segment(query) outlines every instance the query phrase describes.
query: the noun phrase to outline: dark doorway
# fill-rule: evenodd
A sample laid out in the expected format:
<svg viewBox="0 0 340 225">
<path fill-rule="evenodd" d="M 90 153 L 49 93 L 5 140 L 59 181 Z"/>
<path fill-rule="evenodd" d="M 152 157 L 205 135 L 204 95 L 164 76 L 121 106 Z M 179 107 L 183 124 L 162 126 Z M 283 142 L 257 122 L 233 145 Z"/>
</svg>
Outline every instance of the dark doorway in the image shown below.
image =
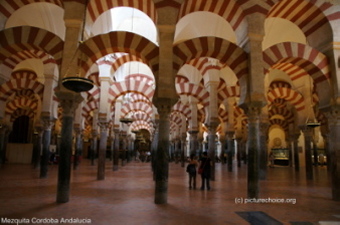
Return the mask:
<svg viewBox="0 0 340 225">
<path fill-rule="evenodd" d="M 13 128 L 9 136 L 9 143 L 28 143 L 28 139 L 29 121 L 31 119 L 27 116 L 20 116 L 15 120 L 13 124 Z"/>
</svg>

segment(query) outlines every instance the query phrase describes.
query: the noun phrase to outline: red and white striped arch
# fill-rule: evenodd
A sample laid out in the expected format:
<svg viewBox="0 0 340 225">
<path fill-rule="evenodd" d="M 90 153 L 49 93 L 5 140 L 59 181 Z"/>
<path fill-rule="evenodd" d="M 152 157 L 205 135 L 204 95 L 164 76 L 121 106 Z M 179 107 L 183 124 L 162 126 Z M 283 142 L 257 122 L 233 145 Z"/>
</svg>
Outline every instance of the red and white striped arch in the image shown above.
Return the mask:
<svg viewBox="0 0 340 225">
<path fill-rule="evenodd" d="M 189 82 L 189 80 L 186 76 L 180 75 L 176 75 L 176 79 L 175 83 L 184 83 Z"/>
<path fill-rule="evenodd" d="M 226 85 L 224 82 L 223 85 L 220 89 L 219 87 L 218 96 L 218 105 L 226 99 L 230 97 L 239 97 L 240 95 L 240 87 L 238 86 L 226 86 Z"/>
<path fill-rule="evenodd" d="M 248 57 L 245 51 L 234 44 L 226 40 L 216 37 L 200 37 L 182 42 L 175 45 L 173 49 L 174 53 L 174 68 L 177 72 L 183 65 L 191 60 L 203 57 L 209 57 L 214 58 L 219 60 L 221 64 L 225 64 L 228 65 L 239 79 L 243 76 L 247 74 L 247 70 L 248 66 L 247 61 Z"/>
<path fill-rule="evenodd" d="M 286 107 L 282 108 L 278 107 L 274 107 L 268 111 L 268 117 L 270 118 L 276 115 L 278 115 L 282 116 L 286 120 L 288 124 L 294 123 L 294 119 L 295 117 L 293 112 L 289 110 Z"/>
<path fill-rule="evenodd" d="M 154 79 L 147 75 L 139 73 L 135 74 L 130 74 L 124 78 L 127 80 L 130 80 L 128 79 L 139 81 L 148 85 L 148 86 L 152 86 L 154 83 L 155 82 Z"/>
<path fill-rule="evenodd" d="M 34 72 L 30 71 L 16 71 L 14 76 L 15 78 L 8 81 L 0 86 L 0 100 L 6 101 L 9 96 L 13 93 L 19 90 L 23 90 L 28 89 L 32 90 L 34 93 L 38 95 L 42 98 L 44 89 L 44 86 L 40 83 L 33 79 L 37 76 Z"/>
<path fill-rule="evenodd" d="M 191 13 L 202 11 L 210 12 L 220 16 L 226 20 L 231 26 L 236 33 L 238 37 L 238 41 L 244 40 L 244 34 L 246 34 L 245 29 L 247 28 L 245 15 L 239 4 L 234 1 L 228 1 L 206 0 L 186 0 L 180 10 L 178 20 Z"/>
<path fill-rule="evenodd" d="M 285 63 L 281 62 L 278 64 L 274 64 L 276 65 L 272 66 L 272 69 L 275 69 L 283 71 L 289 76 L 292 81 L 295 81 L 302 77 L 310 75 L 306 72 L 306 71 L 298 66 L 291 63 Z"/>
<path fill-rule="evenodd" d="M 135 110 L 133 116 L 131 117 L 135 120 L 133 121 L 144 121 L 149 123 L 152 122 L 151 114 L 147 114 L 140 110 Z M 123 118 L 128 116 L 128 114 L 132 111 L 130 111 L 126 113 L 122 113 L 121 115 Z M 124 111 L 126 111 L 125 109 Z"/>
<path fill-rule="evenodd" d="M 326 56 L 312 47 L 298 43 L 285 42 L 273 46 L 264 51 L 263 55 L 264 61 L 265 72 L 268 72 L 272 68 L 282 63 L 286 65 L 287 63 L 303 69 L 312 77 L 317 88 L 317 92 L 319 96 L 320 106 L 329 104 L 331 95 L 330 78 L 329 62 Z M 280 67 L 286 69 L 290 72 L 291 67 Z"/>
<path fill-rule="evenodd" d="M 332 13 L 328 15 L 325 13 L 332 5 L 327 1 L 321 0 L 323 1 L 312 0 L 314 1 L 297 0 L 291 1 L 293 0 L 283 0 L 275 4 L 270 11 L 267 17 L 276 17 L 286 19 L 297 25 L 304 33 L 307 37 L 329 22 L 329 18 L 330 19 L 336 15 L 337 15 L 339 19 L 339 15 Z"/>
<path fill-rule="evenodd" d="M 279 88 L 274 88 L 268 91 L 267 96 L 269 102 L 272 103 L 275 99 L 279 98 L 284 99 L 291 103 L 291 104 L 295 106 L 296 110 L 299 111 L 303 110 L 305 107 L 304 99 L 302 95 L 296 91 L 289 88 L 283 87 L 277 87 Z"/>
<path fill-rule="evenodd" d="M 54 4 L 58 6 L 63 7 L 62 0 L 20 0 L 1 0 L 0 9 L 0 15 L 2 14 L 5 18 L 9 18 L 15 11 L 26 5 L 33 3 L 40 3 L 38 2 L 45 3 L 49 3 Z"/>
<path fill-rule="evenodd" d="M 220 107 L 218 109 L 218 114 L 220 118 L 221 121 L 226 122 L 227 122 L 228 118 L 228 111 Z"/>
<path fill-rule="evenodd" d="M 190 122 L 191 119 L 191 110 L 189 106 L 189 104 L 184 104 L 180 101 L 178 101 L 172 108 L 173 111 L 175 111 L 179 112 L 185 116 Z"/>
<path fill-rule="evenodd" d="M 94 110 L 99 108 L 98 105 L 98 101 L 96 101 L 92 99 L 92 100 L 86 102 L 86 106 L 85 104 L 82 109 L 82 114 L 86 120 L 90 118 L 92 118 L 91 112 Z"/>
<path fill-rule="evenodd" d="M 144 61 L 140 58 L 135 55 L 127 54 L 125 54 L 115 59 L 114 64 L 113 62 L 112 67 L 114 71 L 118 70 L 119 67 L 128 62 L 130 62 L 134 61 L 144 63 Z"/>
<path fill-rule="evenodd" d="M 324 81 L 329 79 L 329 64 L 326 56 L 312 47 L 299 43 L 285 42 L 272 46 L 264 51 L 264 60 L 265 64 L 264 66 L 267 71 L 277 63 L 288 63 L 299 66 L 301 68 L 307 68 L 306 71 L 315 81 L 317 83 Z"/>
<path fill-rule="evenodd" d="M 89 20 L 89 24 L 93 24 L 95 21 L 102 13 L 115 7 L 128 7 L 135 8 L 143 12 L 150 17 L 150 19 L 154 21 L 155 25 L 157 21 L 157 16 L 154 1 L 150 0 L 128 0 L 130 1 L 122 0 L 97 0 L 95 1 L 91 1 L 89 2 L 87 11 Z"/>
<path fill-rule="evenodd" d="M 31 119 L 34 119 L 35 115 L 35 111 L 34 111 L 30 109 L 27 109 L 19 108 L 15 110 L 11 115 L 10 121 L 12 122 L 16 120 L 18 117 L 23 116 L 27 116 Z"/>
<path fill-rule="evenodd" d="M 22 98 L 16 98 L 15 100 L 11 101 L 6 104 L 6 108 L 5 113 L 7 114 L 11 114 L 16 110 L 19 108 L 27 109 L 28 108 L 35 112 L 37 112 L 38 108 L 38 101 L 35 99 L 33 99 L 25 97 L 20 97 Z"/>
<path fill-rule="evenodd" d="M 159 49 L 156 45 L 147 39 L 134 33 L 122 31 L 117 31 L 104 34 L 97 35 L 85 41 L 79 48 L 85 55 L 82 60 L 84 61 L 81 63 L 84 75 L 88 71 L 91 66 L 96 63 L 96 61 L 106 55 L 118 52 L 128 53 L 140 58 L 146 64 L 154 71 L 158 71 L 158 67 Z"/>
<path fill-rule="evenodd" d="M 41 59 L 43 63 L 44 64 L 51 63 L 51 62 L 55 63 L 55 60 L 50 58 L 47 53 L 42 51 L 36 50 L 27 50 L 19 52 L 17 54 L 13 55 L 10 57 L 5 59 L 3 63 L 5 66 L 11 69 L 14 69 L 16 65 L 23 61 L 27 59 L 35 58 L 36 59 Z"/>
<path fill-rule="evenodd" d="M 291 86 L 288 82 L 282 81 L 272 81 L 274 82 L 270 83 L 269 87 L 270 89 L 279 88 L 283 88 L 283 87 L 287 88 L 291 88 Z"/>
<path fill-rule="evenodd" d="M 154 89 L 150 86 L 146 84 L 143 82 L 135 80 L 127 80 L 119 82 L 114 82 L 111 86 L 109 90 L 109 95 L 108 102 L 114 102 L 116 98 L 120 96 L 130 92 L 135 93 L 142 95 L 151 101 L 154 94 Z"/>
<path fill-rule="evenodd" d="M 42 29 L 34 27 L 24 26 L 16 27 L 10 28 L 0 31 L 0 60 L 5 60 L 5 59 L 17 54 L 17 52 L 35 50 L 35 51 L 39 50 L 45 52 L 53 57 L 56 63 L 60 65 L 61 61 L 64 42 L 56 35 L 52 33 Z"/>
<path fill-rule="evenodd" d="M 145 129 L 149 131 L 151 134 L 153 130 L 153 124 L 151 123 L 149 123 L 143 120 L 137 120 L 139 121 L 134 121 L 130 126 L 132 131 L 133 130 L 138 130 Z"/>
<path fill-rule="evenodd" d="M 274 119 L 270 119 L 269 122 L 273 127 L 273 125 L 277 125 L 279 126 L 286 132 L 288 132 L 289 127 L 289 123 L 285 120 L 279 119 L 280 118 L 276 118 Z"/>
<path fill-rule="evenodd" d="M 180 84 L 176 84 L 176 90 L 178 90 L 177 92 L 179 95 L 183 95 L 192 96 L 198 99 L 199 103 L 200 103 L 204 106 L 210 105 L 209 104 L 209 94 L 204 88 L 204 87 L 190 83 L 178 83 Z"/>
<path fill-rule="evenodd" d="M 138 102 L 136 103 L 124 104 L 121 110 L 121 111 L 123 115 L 126 115 L 131 112 L 136 112 L 140 112 L 144 114 L 147 114 L 150 119 L 152 114 L 153 114 L 153 110 L 150 104 L 146 104 L 142 102 Z M 135 115 L 140 114 L 138 113 Z"/>
</svg>

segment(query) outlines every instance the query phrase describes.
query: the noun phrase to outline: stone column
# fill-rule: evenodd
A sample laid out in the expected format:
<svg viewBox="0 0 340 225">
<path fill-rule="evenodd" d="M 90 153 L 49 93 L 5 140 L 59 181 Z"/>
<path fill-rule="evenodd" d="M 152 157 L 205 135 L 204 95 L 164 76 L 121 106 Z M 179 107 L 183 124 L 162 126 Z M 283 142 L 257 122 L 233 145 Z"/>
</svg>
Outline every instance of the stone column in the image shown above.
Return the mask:
<svg viewBox="0 0 340 225">
<path fill-rule="evenodd" d="M 154 162 L 155 166 L 154 170 L 155 176 L 155 204 L 163 204 L 167 203 L 168 183 L 169 161 L 169 134 L 170 124 L 169 117 L 173 101 L 170 99 L 162 98 L 158 98 L 155 103 L 158 111 L 159 117 L 158 132 L 158 140 L 157 149 L 155 153 L 155 160 Z"/>
<path fill-rule="evenodd" d="M 182 133 L 181 138 L 181 166 L 184 167 L 185 165 L 185 157 L 186 159 L 185 154 L 186 138 L 186 136 L 187 138 L 186 133 Z"/>
<path fill-rule="evenodd" d="M 256 106 L 248 107 L 248 113 L 247 111 L 248 119 L 248 134 L 249 132 L 248 139 L 248 173 L 247 178 L 248 182 L 247 185 L 248 189 L 247 192 L 249 198 L 257 198 L 259 193 L 259 152 L 261 147 L 260 142 L 260 122 L 261 112 L 262 106 L 258 106 L 254 105 Z"/>
<path fill-rule="evenodd" d="M 55 122 L 51 119 L 50 114 L 49 112 L 42 112 L 41 116 L 42 118 L 41 119 L 43 124 L 43 128 L 42 147 L 42 152 L 40 164 L 40 178 L 47 178 L 48 169 L 50 153 L 50 152 L 51 130 L 54 123 Z"/>
<path fill-rule="evenodd" d="M 82 154 L 82 140 L 81 129 L 79 124 L 75 124 L 74 126 L 75 138 L 76 136 L 75 151 L 73 161 L 73 168 L 75 171 L 78 167 L 80 163 L 80 158 Z"/>
<path fill-rule="evenodd" d="M 262 117 L 262 121 L 260 123 L 260 139 L 259 158 L 259 179 L 261 180 L 265 180 L 267 176 L 267 161 L 268 150 L 267 152 L 268 146 L 268 133 L 269 123 L 266 117 L 264 120 Z"/>
<path fill-rule="evenodd" d="M 216 141 L 216 136 L 217 138 L 216 131 L 218 124 L 219 126 L 219 122 L 218 118 L 210 118 L 210 120 L 208 124 L 206 126 L 208 129 L 208 155 L 212 162 L 211 171 L 211 180 L 215 180 L 215 159 Z"/>
<path fill-rule="evenodd" d="M 227 144 L 227 154 L 228 156 L 227 161 L 228 167 L 228 171 L 231 172 L 233 171 L 233 158 L 235 154 L 235 148 L 233 136 L 234 136 L 234 131 L 228 131 L 230 132 L 226 132 Z"/>
<path fill-rule="evenodd" d="M 100 139 L 98 155 L 98 165 L 97 176 L 97 180 L 104 180 L 105 178 L 105 170 L 106 152 L 107 145 L 108 131 L 108 127 L 109 123 L 106 121 L 106 117 L 105 119 L 99 118 L 99 122 L 98 124 L 100 128 Z"/>
<path fill-rule="evenodd" d="M 330 167 L 332 179 L 332 199 L 336 201 L 340 201 L 340 106 L 337 105 L 332 107 L 329 112 L 326 113 L 327 119 L 328 119 L 329 133 L 329 144 L 330 156 L 328 160 L 327 158 Z"/>
<path fill-rule="evenodd" d="M 40 167 L 41 154 L 42 150 L 42 143 L 43 131 L 43 127 L 41 123 L 35 125 L 35 135 L 33 148 L 32 159 L 33 168 L 36 169 Z"/>
<path fill-rule="evenodd" d="M 6 159 L 6 139 L 7 135 L 6 134 L 8 131 L 8 126 L 5 122 L 1 121 L 0 134 L 0 169 L 4 163 L 5 165 Z"/>
<path fill-rule="evenodd" d="M 115 129 L 113 130 L 114 132 L 114 144 L 113 161 L 113 171 L 117 171 L 119 168 L 119 154 L 120 138 L 120 133 L 119 129 Z"/>
<path fill-rule="evenodd" d="M 189 131 L 190 139 L 190 145 L 189 143 L 190 149 L 190 155 L 192 154 L 197 155 L 199 154 L 198 137 L 198 131 Z"/>
<path fill-rule="evenodd" d="M 322 134 L 324 141 L 324 145 L 325 151 L 327 162 L 327 168 L 328 172 L 331 172 L 331 167 L 329 161 L 331 157 L 330 153 L 331 151 L 329 143 L 329 136 L 330 136 L 329 132 L 325 133 L 322 133 Z"/>
<path fill-rule="evenodd" d="M 300 169 L 300 163 L 299 154 L 298 141 L 300 134 L 301 133 L 295 133 L 292 138 L 293 138 L 293 148 L 294 154 L 293 152 L 294 156 L 294 163 L 295 171 L 299 171 Z"/>
<path fill-rule="evenodd" d="M 126 157 L 127 141 L 127 135 L 126 131 L 121 131 L 120 136 L 120 140 L 121 144 L 120 142 L 121 149 L 120 149 L 122 154 L 121 165 L 124 166 L 126 165 Z"/>
<path fill-rule="evenodd" d="M 311 147 L 312 139 L 312 134 L 313 128 L 304 125 L 300 127 L 304 135 L 305 153 L 305 161 L 306 175 L 306 179 L 308 180 L 312 180 L 313 178 L 313 172 L 312 153 L 312 145 Z"/>
<path fill-rule="evenodd" d="M 62 120 L 61 141 L 59 155 L 60 156 L 58 170 L 57 200 L 57 203 L 65 203 L 69 201 L 70 182 L 71 170 L 72 143 L 72 133 L 73 127 L 74 113 L 78 105 L 83 99 L 79 94 L 75 94 L 70 92 L 59 91 L 55 93 L 60 100 L 60 104 L 62 108 Z"/>
<path fill-rule="evenodd" d="M 236 137 L 237 149 L 237 156 L 236 154 L 237 162 L 237 167 L 241 167 L 242 155 L 243 151 L 241 141 L 242 141 L 242 137 Z"/>
<path fill-rule="evenodd" d="M 93 129 L 91 133 L 92 137 L 91 148 L 91 165 L 94 166 L 95 164 L 95 159 L 97 154 L 97 150 L 98 142 L 97 144 L 98 136 L 97 138 L 98 134 L 98 133 L 96 129 Z"/>
</svg>

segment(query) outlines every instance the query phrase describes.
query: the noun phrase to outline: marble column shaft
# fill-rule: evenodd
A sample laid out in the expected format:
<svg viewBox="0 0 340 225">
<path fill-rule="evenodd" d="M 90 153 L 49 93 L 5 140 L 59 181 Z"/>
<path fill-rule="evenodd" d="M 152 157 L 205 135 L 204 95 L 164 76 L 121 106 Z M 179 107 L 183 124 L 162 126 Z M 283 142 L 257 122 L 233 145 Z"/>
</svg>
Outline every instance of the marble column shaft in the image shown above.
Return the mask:
<svg viewBox="0 0 340 225">
<path fill-rule="evenodd" d="M 113 171 L 117 171 L 119 168 L 119 154 L 120 138 L 120 133 L 119 129 L 114 129 L 114 142 L 113 159 Z"/>
<path fill-rule="evenodd" d="M 247 187 L 248 198 L 257 198 L 259 193 L 259 152 L 261 147 L 260 142 L 260 121 L 261 107 L 248 107 L 248 122 L 249 120 L 248 129 L 248 165 L 247 182 L 248 180 Z"/>
<path fill-rule="evenodd" d="M 302 126 L 301 129 L 304 135 L 305 153 L 305 160 L 306 178 L 308 180 L 312 180 L 313 178 L 313 172 L 312 153 L 312 145 L 311 147 L 312 139 L 312 128 L 311 128 L 307 126 Z"/>
<path fill-rule="evenodd" d="M 340 106 L 334 106 L 327 114 L 328 123 L 329 129 L 329 144 L 328 142 L 329 148 L 329 159 L 327 159 L 327 163 L 329 163 L 331 176 L 332 178 L 332 199 L 336 201 L 340 201 Z"/>
<path fill-rule="evenodd" d="M 157 149 L 155 153 L 155 160 L 154 162 L 155 166 L 154 170 L 155 180 L 155 204 L 163 204 L 167 203 L 168 184 L 169 164 L 169 136 L 170 122 L 169 117 L 171 110 L 172 105 L 168 99 L 158 99 L 156 106 L 158 110 L 159 115 L 158 134 L 158 138 Z"/>
<path fill-rule="evenodd" d="M 60 100 L 61 105 L 63 110 L 62 118 L 61 141 L 59 155 L 58 175 L 57 194 L 57 203 L 65 203 L 69 201 L 69 200 L 71 169 L 72 145 L 73 132 L 73 128 L 74 112 L 78 105 L 83 99 L 79 94 L 75 94 L 67 92 L 56 92 L 57 96 Z"/>
<path fill-rule="evenodd" d="M 228 158 L 227 156 L 228 171 L 231 172 L 233 171 L 233 158 L 235 154 L 235 148 L 233 136 L 234 136 L 234 131 L 228 131 L 230 132 L 226 132 L 227 142 L 227 152 Z"/>
<path fill-rule="evenodd" d="M 261 121 L 260 124 L 260 139 L 259 158 L 259 179 L 261 180 L 265 180 L 267 177 L 267 164 L 268 160 L 267 158 L 268 151 L 267 153 L 268 145 L 268 133 L 269 123 L 267 122 Z"/>
<path fill-rule="evenodd" d="M 106 152 L 108 133 L 108 122 L 105 122 L 101 121 L 100 123 L 99 121 L 100 133 L 100 139 L 98 155 L 98 165 L 97 176 L 97 180 L 104 180 L 105 178 L 105 168 Z"/>
<path fill-rule="evenodd" d="M 197 156 L 199 154 L 199 150 L 198 135 L 198 131 L 189 131 L 190 139 L 190 155 L 192 155 L 193 154 Z"/>
<path fill-rule="evenodd" d="M 5 124 L 1 124 L 0 133 L 0 168 L 4 163 L 5 165 L 6 155 L 6 137 L 7 129 L 8 129 L 6 125 Z"/>
<path fill-rule="evenodd" d="M 40 164 L 40 178 L 45 178 L 47 177 L 49 161 L 50 151 L 51 131 L 51 129 L 53 125 L 53 121 L 48 117 L 49 118 L 42 118 L 43 126 L 42 146 L 42 154 Z"/>
<path fill-rule="evenodd" d="M 34 136 L 34 143 L 32 157 L 33 168 L 36 169 L 40 167 L 41 154 L 42 150 L 42 143 L 43 129 L 41 125 L 41 124 L 35 126 L 35 132 L 36 132 Z"/>
<path fill-rule="evenodd" d="M 81 130 L 79 126 L 76 126 L 74 129 L 76 138 L 75 149 L 75 151 L 73 160 L 73 168 L 75 171 L 78 167 L 80 163 L 80 158 L 82 154 L 82 139 Z"/>
</svg>

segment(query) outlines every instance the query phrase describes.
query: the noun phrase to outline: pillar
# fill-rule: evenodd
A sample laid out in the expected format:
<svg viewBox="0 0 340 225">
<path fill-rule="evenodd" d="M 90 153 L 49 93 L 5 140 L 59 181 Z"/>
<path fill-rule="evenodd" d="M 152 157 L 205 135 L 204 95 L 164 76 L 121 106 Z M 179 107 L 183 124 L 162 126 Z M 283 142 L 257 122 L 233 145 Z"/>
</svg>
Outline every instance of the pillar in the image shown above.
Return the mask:
<svg viewBox="0 0 340 225">
<path fill-rule="evenodd" d="M 330 164 L 330 171 L 332 179 L 332 199 L 336 201 L 340 201 L 340 106 L 333 106 L 326 114 L 327 120 L 328 118 L 329 134 L 329 144 L 328 142 L 330 152 L 329 153 L 330 156 L 327 162 L 328 163 Z"/>
<path fill-rule="evenodd" d="M 227 159 L 228 171 L 231 172 L 233 171 L 233 158 L 235 154 L 235 148 L 233 136 L 234 136 L 234 131 L 228 131 L 230 132 L 226 132 L 227 144 L 227 155 L 228 155 Z"/>
<path fill-rule="evenodd" d="M 8 131 L 8 125 L 3 121 L 1 121 L 0 134 L 0 169 L 6 162 L 6 139 L 7 135 L 6 134 Z"/>
<path fill-rule="evenodd" d="M 217 138 L 216 131 L 217 127 L 219 124 L 218 118 L 210 118 L 210 120 L 208 124 L 206 126 L 208 129 L 208 156 L 211 160 L 212 161 L 211 172 L 211 180 L 215 180 L 215 159 L 216 141 L 216 136 Z"/>
<path fill-rule="evenodd" d="M 268 133 L 269 123 L 267 119 L 262 118 L 262 120 L 260 123 L 260 139 L 259 158 L 259 179 L 261 180 L 265 180 L 267 176 L 267 166 L 268 158 L 267 160 L 268 150 L 267 152 L 268 146 Z"/>
<path fill-rule="evenodd" d="M 104 180 L 105 178 L 105 169 L 106 153 L 108 134 L 108 127 L 109 123 L 106 121 L 106 117 L 105 119 L 99 118 L 99 122 L 98 124 L 100 128 L 100 139 L 98 155 L 98 165 L 97 176 L 97 180 Z"/>
<path fill-rule="evenodd" d="M 91 152 L 90 157 L 91 161 L 91 165 L 94 166 L 95 159 L 97 154 L 97 150 L 98 142 L 97 144 L 98 136 L 97 138 L 98 134 L 98 133 L 96 129 L 93 129 L 91 133 L 92 137 L 91 148 Z"/>
<path fill-rule="evenodd" d="M 260 142 L 260 124 L 261 106 L 255 106 L 249 107 L 247 112 L 248 118 L 248 158 L 247 189 L 247 196 L 250 198 L 257 198 L 259 193 L 259 152 L 261 147 Z"/>
<path fill-rule="evenodd" d="M 115 129 L 113 130 L 114 132 L 114 143 L 113 160 L 113 171 L 117 171 L 119 168 L 119 154 L 120 138 L 120 133 L 119 129 Z"/>
<path fill-rule="evenodd" d="M 75 94 L 68 92 L 57 91 L 56 94 L 60 101 L 60 104 L 62 108 L 62 120 L 61 141 L 59 154 L 60 158 L 59 159 L 58 173 L 57 196 L 57 203 L 65 203 L 69 201 L 70 182 L 71 168 L 72 144 L 72 135 L 73 127 L 74 113 L 78 105 L 83 99 L 79 94 Z"/>
<path fill-rule="evenodd" d="M 45 178 L 47 177 L 49 161 L 50 153 L 50 152 L 51 130 L 54 123 L 50 116 L 50 113 L 48 112 L 42 112 L 41 116 L 42 116 L 41 120 L 42 120 L 43 127 L 42 146 L 42 152 L 40 164 L 40 178 Z"/>
<path fill-rule="evenodd" d="M 299 171 L 300 169 L 300 163 L 299 154 L 298 141 L 300 134 L 301 133 L 297 133 L 295 134 L 294 135 L 293 143 L 294 159 L 294 165 L 295 171 Z"/>
<path fill-rule="evenodd" d="M 312 140 L 312 136 L 313 128 L 304 125 L 300 127 L 304 135 L 305 153 L 305 163 L 306 179 L 308 180 L 312 180 L 313 178 L 313 172 L 312 153 L 312 145 L 311 147 Z"/>
<path fill-rule="evenodd" d="M 42 147 L 43 127 L 41 123 L 39 123 L 35 125 L 34 138 L 33 148 L 32 159 L 33 168 L 36 169 L 40 167 L 40 163 L 41 157 Z"/>
<path fill-rule="evenodd" d="M 157 108 L 159 116 L 158 133 L 158 140 L 157 149 L 155 153 L 155 160 L 154 162 L 155 166 L 154 170 L 155 178 L 155 198 L 154 202 L 157 204 L 163 204 L 167 203 L 168 184 L 169 162 L 169 138 L 170 122 L 169 118 L 173 101 L 166 99 L 162 99 L 158 98 L 155 104 Z"/>
<path fill-rule="evenodd" d="M 74 127 L 74 131 L 76 139 L 75 145 L 75 149 L 73 161 L 73 168 L 75 171 L 78 167 L 80 163 L 80 159 L 82 154 L 82 138 L 80 124 L 75 124 Z"/>
</svg>

